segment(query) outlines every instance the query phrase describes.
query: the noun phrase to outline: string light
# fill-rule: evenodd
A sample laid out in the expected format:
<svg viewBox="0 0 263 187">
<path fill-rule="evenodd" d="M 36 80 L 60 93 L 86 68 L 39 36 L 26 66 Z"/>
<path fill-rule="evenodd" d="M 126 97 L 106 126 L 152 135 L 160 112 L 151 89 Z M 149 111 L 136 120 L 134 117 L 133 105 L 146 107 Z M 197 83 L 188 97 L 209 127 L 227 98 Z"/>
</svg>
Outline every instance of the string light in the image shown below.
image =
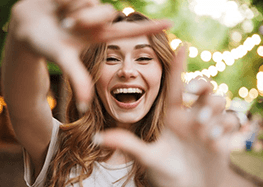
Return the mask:
<svg viewBox="0 0 263 187">
<path fill-rule="evenodd" d="M 257 34 L 253 34 L 252 38 L 254 42 L 255 45 L 259 45 L 261 42 L 261 37 Z"/>
<path fill-rule="evenodd" d="M 205 52 L 204 50 L 201 54 L 201 59 L 206 62 L 210 61 L 212 57 L 212 55 L 210 51 L 205 50 Z"/>
<path fill-rule="evenodd" d="M 223 57 L 222 53 L 221 53 L 217 51 L 218 52 L 214 52 L 212 58 L 215 62 L 217 62 L 222 61 Z"/>
<path fill-rule="evenodd" d="M 235 42 L 237 43 L 241 41 L 242 40 L 242 36 L 240 32 L 236 31 L 234 31 L 231 35 L 231 39 Z"/>
<path fill-rule="evenodd" d="M 249 92 L 249 96 L 253 99 L 257 98 L 259 93 L 258 92 L 255 88 L 252 88 Z"/>
<path fill-rule="evenodd" d="M 259 56 L 263 57 L 263 46 L 259 46 L 257 50 L 257 52 Z"/>
<path fill-rule="evenodd" d="M 204 69 L 201 71 L 202 75 L 204 75 L 208 78 L 210 78 L 211 75 L 208 69 Z"/>
<path fill-rule="evenodd" d="M 243 99 L 245 100 L 245 101 L 249 103 L 251 103 L 253 101 L 253 97 L 252 99 L 249 95 Z"/>
<path fill-rule="evenodd" d="M 221 91 L 224 92 L 226 94 L 227 93 L 229 88 L 228 88 L 227 84 L 223 83 L 219 85 L 219 89 L 223 90 Z"/>
<path fill-rule="evenodd" d="M 223 72 L 225 70 L 226 66 L 222 61 L 220 61 L 216 63 L 216 67 L 219 72 Z"/>
<path fill-rule="evenodd" d="M 178 49 L 176 48 L 183 42 L 179 39 L 173 39 L 170 43 L 171 48 L 174 50 Z"/>
<path fill-rule="evenodd" d="M 193 46 L 189 47 L 189 57 L 193 58 L 197 57 L 198 53 L 198 49 L 195 47 L 191 47 Z"/>
<path fill-rule="evenodd" d="M 218 88 L 218 84 L 214 81 L 210 81 L 210 82 L 213 86 L 213 90 L 216 91 Z"/>
<path fill-rule="evenodd" d="M 263 90 L 263 72 L 261 71 L 259 71 L 256 76 L 257 80 L 257 87 L 260 92 L 262 92 Z"/>
<path fill-rule="evenodd" d="M 257 34 L 253 34 L 252 36 L 246 38 L 243 43 L 232 49 L 231 50 L 222 52 L 218 51 L 212 52 L 205 50 L 200 53 L 201 60 L 208 63 L 211 59 L 217 63 L 208 67 L 208 68 L 193 72 L 186 72 L 184 75 L 184 80 L 190 81 L 198 76 L 214 77 L 220 72 L 225 72 L 226 66 L 231 66 L 239 59 L 243 58 L 250 51 L 256 46 L 262 43 L 261 36 Z M 233 1 L 229 1 L 225 0 L 229 6 L 225 6 L 225 15 L 228 14 L 228 16 L 235 17 L 234 14 L 238 16 L 234 19 L 240 19 L 239 23 L 243 22 L 241 25 L 245 32 L 250 32 L 255 28 L 251 20 L 255 17 L 254 12 L 246 5 L 242 6 L 242 13 L 240 12 L 236 14 L 236 12 L 231 15 L 231 11 L 236 10 L 240 10 L 237 4 Z M 242 86 L 239 90 L 239 96 L 243 98 L 248 102 L 250 102 L 261 94 L 263 95 L 263 72 L 256 76 L 261 77 L 262 81 L 258 79 L 257 84 L 257 89 L 253 87 L 250 91 L 246 88 Z M 228 85 L 224 83 L 218 86 L 215 81 L 211 81 L 215 92 L 222 95 L 227 94 L 229 91 Z M 196 6 L 197 1 L 202 2 L 197 0 L 189 0 L 191 8 L 195 13 L 201 16 L 205 14 L 203 10 L 201 11 L 200 7 Z M 242 34 L 238 31 L 233 31 L 231 35 L 231 40 L 237 44 L 242 40 Z M 195 58 L 199 55 L 199 51 L 196 47 L 192 46 L 189 49 L 189 58 Z M 172 49 L 176 49 L 182 41 L 179 39 L 173 39 L 170 44 Z M 226 15 L 223 21 L 221 20 L 219 21 L 229 27 L 233 27 L 234 23 L 234 20 L 228 19 L 229 23 L 225 23 L 227 22 Z M 206 8 L 216 1 L 210 0 L 204 0 L 203 2 Z M 263 57 L 263 46 L 258 46 L 257 51 L 258 55 Z M 231 97 L 228 96 L 229 104 L 231 101 Z M 215 10 L 210 8 L 210 12 L 213 12 Z M 215 13 L 212 17 L 217 17 Z M 242 18 L 240 17 L 239 13 L 241 13 Z"/>
<path fill-rule="evenodd" d="M 218 71 L 216 67 L 212 65 L 212 66 L 209 67 L 208 70 L 211 76 L 213 76 L 213 77 L 217 75 L 218 73 Z"/>
<path fill-rule="evenodd" d="M 238 94 L 239 92 L 240 97 L 245 98 L 247 97 L 248 93 L 248 89 L 246 87 L 242 87 L 240 88 Z"/>
<path fill-rule="evenodd" d="M 261 71 L 259 71 L 256 76 L 257 79 L 259 80 L 263 80 L 263 72 Z"/>
<path fill-rule="evenodd" d="M 210 67 L 209 66 L 208 71 L 205 69 L 201 70 L 201 74 L 207 76 L 208 78 L 211 76 L 216 76 L 218 72 L 223 72 L 226 68 L 225 64 L 229 66 L 233 65 L 237 59 L 242 58 L 247 54 L 247 52 L 253 48 L 261 43 L 261 37 L 257 34 L 253 34 L 253 36 L 246 39 L 243 44 L 238 46 L 238 47 L 233 49 L 230 51 L 224 51 L 223 54 L 221 52 L 217 51 L 212 54 L 211 52 L 207 51 L 203 51 L 201 54 L 201 59 L 206 62 L 211 60 L 211 55 L 213 59 L 213 61 L 217 62 L 215 66 L 216 70 L 215 71 L 214 67 Z M 263 46 L 260 46 L 257 51 L 259 55 L 263 56 Z M 188 76 L 188 81 L 195 78 L 196 76 L 195 72 L 194 71 L 192 76 Z M 191 51 L 193 49 L 199 51 L 195 47 L 191 47 Z M 225 61 L 223 63 L 222 59 L 223 60 Z M 187 75 L 189 72 L 185 74 Z M 190 52 L 190 47 L 189 50 Z"/>
</svg>

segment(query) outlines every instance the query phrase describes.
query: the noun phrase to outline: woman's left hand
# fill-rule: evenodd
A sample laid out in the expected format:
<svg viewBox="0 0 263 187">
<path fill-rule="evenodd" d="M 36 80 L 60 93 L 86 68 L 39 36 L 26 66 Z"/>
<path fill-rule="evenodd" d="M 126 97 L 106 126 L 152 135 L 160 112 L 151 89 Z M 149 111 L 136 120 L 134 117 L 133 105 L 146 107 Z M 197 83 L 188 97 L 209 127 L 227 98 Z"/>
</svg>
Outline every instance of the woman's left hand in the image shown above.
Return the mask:
<svg viewBox="0 0 263 187">
<path fill-rule="evenodd" d="M 191 94 L 199 95 L 198 99 L 190 110 L 183 107 L 182 102 L 182 97 L 183 85 L 181 81 L 181 75 L 186 57 L 186 52 L 185 47 L 181 47 L 178 52 L 172 64 L 170 81 L 171 80 L 168 96 L 168 108 L 165 120 L 165 127 L 158 140 L 153 143 L 147 143 L 141 140 L 130 132 L 122 129 L 109 130 L 100 134 L 97 134 L 94 138 L 94 143 L 113 148 L 121 149 L 134 157 L 147 168 L 147 174 L 153 186 L 164 187 L 173 187 L 177 186 L 184 187 L 215 187 L 220 185 L 228 168 L 228 159 L 229 153 L 228 146 L 231 133 L 238 122 L 235 116 L 223 112 L 225 107 L 225 98 L 211 95 L 212 87 L 206 82 L 202 80 L 195 80 L 191 82 L 186 86 L 185 91 Z"/>
</svg>

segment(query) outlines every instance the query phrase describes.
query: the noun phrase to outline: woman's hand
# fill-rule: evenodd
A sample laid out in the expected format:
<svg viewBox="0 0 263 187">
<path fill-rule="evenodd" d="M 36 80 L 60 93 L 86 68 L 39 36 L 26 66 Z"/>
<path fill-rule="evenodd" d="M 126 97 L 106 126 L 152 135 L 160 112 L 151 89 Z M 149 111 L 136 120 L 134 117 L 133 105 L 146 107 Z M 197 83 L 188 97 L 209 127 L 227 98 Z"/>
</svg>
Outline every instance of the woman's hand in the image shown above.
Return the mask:
<svg viewBox="0 0 263 187">
<path fill-rule="evenodd" d="M 59 65 L 62 70 L 69 78 L 73 86 L 78 101 L 82 103 L 87 103 L 91 97 L 92 83 L 89 75 L 79 58 L 80 54 L 84 47 L 91 43 L 98 42 L 106 42 L 112 39 L 159 32 L 163 29 L 167 28 L 171 25 L 167 21 L 151 22 L 140 24 L 131 28 L 122 28 L 110 24 L 116 13 L 112 6 L 100 4 L 99 0 L 76 0 L 72 1 L 68 0 L 21 0 L 13 7 L 11 21 L 9 29 L 9 33 L 16 42 L 22 43 L 24 47 L 34 55 L 42 57 Z"/>
<path fill-rule="evenodd" d="M 94 136 L 94 143 L 123 150 L 133 156 L 147 168 L 147 172 L 149 179 L 153 186 L 162 187 L 211 187 L 220 186 L 228 167 L 228 140 L 232 131 L 237 123 L 237 119 L 232 115 L 224 113 L 225 101 L 222 97 L 210 95 L 212 88 L 209 84 L 202 80 L 199 81 L 195 80 L 191 82 L 186 86 L 185 91 L 189 93 L 199 95 L 198 99 L 190 110 L 182 108 L 182 96 L 183 86 L 181 80 L 181 74 L 186 55 L 185 47 L 181 47 L 177 54 L 173 63 L 170 77 L 171 83 L 170 89 L 168 95 L 168 109 L 165 121 L 166 126 L 158 140 L 153 143 L 146 143 L 138 138 L 130 132 L 120 129 L 110 130 Z"/>
</svg>

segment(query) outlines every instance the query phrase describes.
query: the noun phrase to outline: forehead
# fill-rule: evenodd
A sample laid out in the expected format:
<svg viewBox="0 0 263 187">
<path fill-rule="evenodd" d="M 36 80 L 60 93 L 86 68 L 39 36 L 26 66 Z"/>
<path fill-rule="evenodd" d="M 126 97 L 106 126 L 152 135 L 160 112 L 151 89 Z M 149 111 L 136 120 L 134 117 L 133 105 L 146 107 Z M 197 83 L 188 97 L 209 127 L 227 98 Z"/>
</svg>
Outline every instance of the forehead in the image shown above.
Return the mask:
<svg viewBox="0 0 263 187">
<path fill-rule="evenodd" d="M 121 47 L 119 48 L 126 47 L 124 48 L 130 47 L 132 48 L 136 46 L 137 45 L 146 44 L 150 45 L 150 43 L 147 36 L 143 35 L 144 36 L 133 37 L 120 39 L 107 42 L 107 46 L 114 45 Z"/>
<path fill-rule="evenodd" d="M 130 37 L 126 38 L 118 39 L 107 42 L 107 45 L 124 45 L 126 44 L 132 46 L 130 45 L 146 44 L 150 44 L 147 36 L 146 35 L 142 35 L 140 36 L 134 37 Z M 138 27 L 138 23 L 130 22 L 118 22 L 113 24 L 117 26 L 120 28 L 131 28 L 131 33 L 133 32 L 132 30 L 134 27 Z"/>
</svg>

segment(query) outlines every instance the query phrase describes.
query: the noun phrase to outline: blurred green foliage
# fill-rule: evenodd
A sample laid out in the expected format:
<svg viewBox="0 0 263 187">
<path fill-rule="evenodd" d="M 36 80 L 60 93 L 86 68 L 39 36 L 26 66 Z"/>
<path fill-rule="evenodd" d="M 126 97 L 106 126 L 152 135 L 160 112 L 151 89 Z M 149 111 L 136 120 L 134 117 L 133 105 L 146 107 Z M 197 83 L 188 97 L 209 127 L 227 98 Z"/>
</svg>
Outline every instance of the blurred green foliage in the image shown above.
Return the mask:
<svg viewBox="0 0 263 187">
<path fill-rule="evenodd" d="M 230 35 L 232 31 L 238 31 L 242 33 L 243 39 L 241 45 L 247 37 L 259 32 L 258 29 L 261 24 L 262 19 L 262 15 L 253 19 L 254 29 L 251 33 L 246 33 L 242 32 L 241 24 L 239 24 L 233 28 L 229 28 L 221 24 L 217 21 L 207 16 L 197 17 L 189 8 L 188 0 L 167 0 L 162 4 L 158 4 L 152 0 L 102 0 L 103 3 L 111 3 L 116 9 L 120 11 L 129 6 L 151 18 L 158 19 L 166 18 L 171 20 L 175 25 L 168 32 L 172 33 L 183 41 L 185 41 L 190 45 L 197 47 L 199 51 L 206 50 L 213 52 L 218 51 L 222 52 L 238 47 L 230 41 Z M 244 57 L 236 61 L 234 65 L 228 66 L 225 71 L 220 73 L 215 77 L 212 78 L 219 84 L 225 83 L 229 86 L 229 90 L 233 93 L 233 97 L 238 96 L 238 91 L 240 87 L 244 86 L 249 89 L 256 88 L 256 76 L 258 69 L 263 63 L 262 58 L 257 55 L 256 47 Z M 8 22 L 11 8 L 16 1 L 14 0 L 1 0 L 0 5 L 0 24 L 1 28 Z M 211 65 L 215 65 L 215 61 L 203 62 L 199 56 L 197 58 L 188 58 L 188 71 L 193 71 L 200 70 L 207 68 Z M 246 3 L 249 7 L 256 6 L 259 12 L 263 13 L 263 0 L 238 0 L 240 4 Z M 48 68 L 51 74 L 60 74 L 61 72 L 59 68 L 52 63 L 48 63 Z M 263 107 L 261 103 L 255 102 L 254 108 L 252 110 L 257 111 L 263 114 Z M 1 29 L 0 35 L 0 40 L 1 52 L 2 49 L 6 33 Z M 262 97 L 258 97 L 258 101 L 260 101 Z"/>
</svg>

